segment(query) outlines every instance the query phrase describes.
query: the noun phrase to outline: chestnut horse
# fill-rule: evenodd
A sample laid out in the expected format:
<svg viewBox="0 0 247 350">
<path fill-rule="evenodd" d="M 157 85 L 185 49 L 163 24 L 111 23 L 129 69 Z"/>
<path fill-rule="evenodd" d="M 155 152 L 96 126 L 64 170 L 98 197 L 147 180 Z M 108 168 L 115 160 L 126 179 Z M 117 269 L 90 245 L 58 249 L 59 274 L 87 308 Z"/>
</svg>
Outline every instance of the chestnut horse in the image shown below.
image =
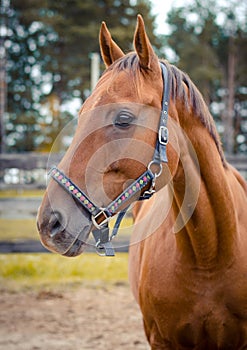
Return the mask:
<svg viewBox="0 0 247 350">
<path fill-rule="evenodd" d="M 127 187 L 130 194 L 132 190 L 136 193 L 123 203 L 123 207 L 139 198 L 136 188 L 146 180 L 140 190 L 141 194 L 155 194 L 146 201 L 137 202 L 133 209 L 134 227 L 129 252 L 129 271 L 131 288 L 142 312 L 146 335 L 152 349 L 247 349 L 247 186 L 238 172 L 226 162 L 214 123 L 201 95 L 187 75 L 166 61 L 160 62 L 153 49 L 146 33 L 142 17 L 138 16 L 137 26 L 134 37 L 134 52 L 125 55 L 112 38 L 103 21 L 100 33 L 100 45 L 102 57 L 107 68 L 90 97 L 86 101 L 81 109 L 77 128 L 73 141 L 50 181 L 38 214 L 37 223 L 42 242 L 50 250 L 69 256 L 75 256 L 83 251 L 92 227 L 100 228 L 102 220 L 107 221 L 109 212 L 104 209 L 99 213 L 104 217 L 97 221 L 99 214 L 91 216 L 90 211 L 96 202 L 98 207 L 108 208 L 111 201 L 117 208 L 116 213 L 122 209 L 120 196 Z M 158 150 L 159 161 L 152 161 L 152 155 Z M 159 109 L 164 107 L 167 115 L 163 120 Z M 56 176 L 64 181 L 64 186 L 53 180 Z M 129 189 L 130 179 L 138 179 Z M 83 198 L 84 206 L 80 205 L 78 197 Z M 167 130 L 169 130 L 169 141 L 167 145 Z M 161 118 L 166 124 L 161 126 Z M 65 191 L 66 183 L 70 189 Z"/>
</svg>

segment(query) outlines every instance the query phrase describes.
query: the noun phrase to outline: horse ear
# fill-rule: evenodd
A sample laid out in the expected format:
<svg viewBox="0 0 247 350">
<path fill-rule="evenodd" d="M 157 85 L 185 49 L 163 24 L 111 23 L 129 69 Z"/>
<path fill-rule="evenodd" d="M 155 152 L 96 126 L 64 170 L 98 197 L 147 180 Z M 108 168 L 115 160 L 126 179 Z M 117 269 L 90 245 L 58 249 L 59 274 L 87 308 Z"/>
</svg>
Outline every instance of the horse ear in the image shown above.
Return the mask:
<svg viewBox="0 0 247 350">
<path fill-rule="evenodd" d="M 155 60 L 157 64 L 158 62 L 158 58 L 153 49 L 149 39 L 146 33 L 145 27 L 143 19 L 141 15 L 137 15 L 137 24 L 134 37 L 134 47 L 137 54 L 139 58 L 140 66 L 144 68 L 145 69 L 152 69 L 152 64 Z"/>
<path fill-rule="evenodd" d="M 106 67 L 110 66 L 113 62 L 120 58 L 124 56 L 123 52 L 119 47 L 113 40 L 109 31 L 104 21 L 102 23 L 100 31 L 99 39 L 101 54 Z"/>
</svg>

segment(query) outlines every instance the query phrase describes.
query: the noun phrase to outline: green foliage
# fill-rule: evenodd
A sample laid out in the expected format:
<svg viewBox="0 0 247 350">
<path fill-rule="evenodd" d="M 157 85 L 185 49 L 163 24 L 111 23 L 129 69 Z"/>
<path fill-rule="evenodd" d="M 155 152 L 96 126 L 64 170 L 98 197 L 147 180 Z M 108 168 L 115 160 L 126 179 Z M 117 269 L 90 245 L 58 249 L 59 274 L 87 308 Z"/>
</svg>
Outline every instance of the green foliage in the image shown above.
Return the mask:
<svg viewBox="0 0 247 350">
<path fill-rule="evenodd" d="M 247 61 L 247 34 L 246 7 L 236 0 L 232 0 L 222 6 L 220 1 L 192 0 L 190 4 L 179 8 L 173 7 L 168 14 L 168 22 L 172 32 L 162 39 L 154 35 L 154 18 L 151 13 L 151 2 L 147 0 L 82 0 L 12 0 L 6 9 L 3 18 L 8 29 L 5 44 L 7 50 L 8 116 L 6 127 L 9 149 L 16 151 L 40 150 L 49 151 L 52 143 L 59 132 L 72 118 L 67 102 L 73 99 L 83 100 L 89 95 L 90 67 L 90 53 L 99 52 L 98 35 L 101 22 L 106 20 L 113 37 L 124 51 L 132 50 L 133 33 L 136 23 L 136 14 L 141 13 L 144 17 L 148 35 L 158 54 L 168 47 L 172 49 L 175 55 L 175 64 L 187 72 L 196 84 L 211 108 L 216 121 L 224 132 L 226 141 L 231 137 L 226 125 L 234 127 L 234 151 L 247 152 L 247 89 L 246 85 Z M 234 68 L 228 67 L 233 56 L 235 60 Z M 233 121 L 227 122 L 231 115 L 234 115 Z M 231 106 L 231 93 L 234 101 Z M 233 72 L 233 80 L 229 79 Z"/>
<path fill-rule="evenodd" d="M 213 94 L 216 84 L 221 78 L 221 73 L 219 69 L 219 60 L 215 51 L 215 47 L 220 40 L 219 33 L 219 28 L 215 21 L 216 15 L 210 11 L 210 7 L 203 8 L 200 3 L 197 7 L 185 7 L 172 10 L 168 16 L 168 21 L 172 26 L 172 34 L 168 37 L 168 42 L 175 52 L 178 59 L 177 65 L 183 70 L 187 72 L 198 87 L 201 92 L 208 103 L 213 99 Z"/>
<path fill-rule="evenodd" d="M 247 89 L 245 77 L 247 72 L 247 49 L 246 51 L 247 30 L 246 21 L 241 21 L 239 17 L 240 10 L 236 10 L 239 3 L 235 1 L 230 2 L 223 8 L 219 2 L 204 0 L 194 0 L 187 6 L 176 8 L 172 8 L 168 15 L 168 20 L 171 30 L 171 34 L 166 37 L 167 42 L 174 52 L 176 57 L 175 62 L 182 70 L 186 71 L 202 93 L 224 135 L 223 140 L 224 141 L 228 152 L 247 152 Z M 235 63 L 231 67 L 229 64 L 233 59 Z M 246 20 L 247 13 L 242 13 Z M 234 100 L 232 104 L 228 101 Z M 235 139 L 230 140 L 231 136 Z M 219 19 L 219 13 L 222 17 Z"/>
<path fill-rule="evenodd" d="M 5 43 L 8 51 L 8 63 L 7 67 L 8 79 L 8 111 L 9 119 L 6 126 L 9 147 L 13 151 L 28 151 L 35 150 L 49 151 L 51 145 L 58 133 L 72 118 L 71 113 L 62 111 L 60 107 L 73 98 L 84 100 L 89 93 L 90 71 L 90 53 L 99 52 L 98 35 L 102 20 L 107 21 L 113 36 L 124 50 L 131 50 L 133 34 L 136 23 L 136 15 L 141 12 L 145 18 L 147 29 L 153 43 L 158 50 L 161 44 L 153 34 L 154 26 L 154 18 L 151 14 L 149 1 L 139 0 L 135 1 L 127 0 L 122 1 L 114 0 L 98 0 L 93 2 L 89 0 L 39 0 L 11 0 L 10 7 L 6 7 L 4 16 L 8 29 L 8 36 Z M 58 106 L 54 111 L 54 100 Z"/>
</svg>

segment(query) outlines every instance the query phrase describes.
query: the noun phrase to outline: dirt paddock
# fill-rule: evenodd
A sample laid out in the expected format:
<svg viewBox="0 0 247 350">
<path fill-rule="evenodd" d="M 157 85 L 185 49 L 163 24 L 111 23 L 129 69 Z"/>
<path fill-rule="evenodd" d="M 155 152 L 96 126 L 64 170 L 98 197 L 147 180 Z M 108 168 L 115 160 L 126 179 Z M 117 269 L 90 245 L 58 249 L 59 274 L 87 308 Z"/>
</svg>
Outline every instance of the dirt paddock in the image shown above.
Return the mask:
<svg viewBox="0 0 247 350">
<path fill-rule="evenodd" d="M 44 289 L 38 291 L 14 292 L 0 291 L 0 350 L 11 350 L 75 350 L 94 349 L 145 350 L 149 349 L 145 337 L 142 324 L 142 317 L 130 291 L 129 286 L 121 284 L 107 287 L 102 285 L 94 286 L 82 286 L 64 290 L 60 289 L 53 291 Z"/>
</svg>

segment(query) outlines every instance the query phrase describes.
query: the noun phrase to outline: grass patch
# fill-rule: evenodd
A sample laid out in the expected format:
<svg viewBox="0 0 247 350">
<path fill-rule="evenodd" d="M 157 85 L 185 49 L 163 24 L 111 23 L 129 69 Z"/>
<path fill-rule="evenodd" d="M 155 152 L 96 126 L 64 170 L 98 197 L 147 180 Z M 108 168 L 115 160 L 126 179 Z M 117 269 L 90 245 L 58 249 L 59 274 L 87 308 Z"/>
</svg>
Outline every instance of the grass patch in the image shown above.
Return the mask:
<svg viewBox="0 0 247 350">
<path fill-rule="evenodd" d="M 0 198 L 21 197 L 42 197 L 44 194 L 45 190 L 40 190 L 22 189 L 10 189 L 8 190 L 2 190 L 0 193 Z"/>
<path fill-rule="evenodd" d="M 4 241 L 9 240 L 9 241 L 22 240 L 27 239 L 38 240 L 39 238 L 38 232 L 36 226 L 36 219 L 6 219 L 0 218 L 0 241 Z M 126 217 L 121 224 L 121 228 L 124 229 L 120 231 L 119 236 L 127 235 L 128 236 L 130 235 L 132 230 L 133 220 L 131 217 Z M 114 225 L 115 220 L 110 220 L 110 228 L 112 229 Z"/>
<path fill-rule="evenodd" d="M 35 240 L 40 239 L 39 238 L 36 227 L 36 220 L 34 219 L 0 219 L 0 241 L 3 240 L 7 240 L 12 241 L 22 239 L 33 239 Z"/>
<path fill-rule="evenodd" d="M 119 253 L 115 258 L 104 257 L 100 257 L 95 254 L 85 253 L 78 257 L 72 258 L 68 258 L 53 254 L 45 254 L 0 254 L 0 284 L 2 289 L 13 290 L 18 291 L 27 288 L 51 287 L 70 284 L 80 284 L 83 282 L 95 282 L 100 281 L 106 283 L 127 283 L 128 265 L 128 253 Z"/>
</svg>

